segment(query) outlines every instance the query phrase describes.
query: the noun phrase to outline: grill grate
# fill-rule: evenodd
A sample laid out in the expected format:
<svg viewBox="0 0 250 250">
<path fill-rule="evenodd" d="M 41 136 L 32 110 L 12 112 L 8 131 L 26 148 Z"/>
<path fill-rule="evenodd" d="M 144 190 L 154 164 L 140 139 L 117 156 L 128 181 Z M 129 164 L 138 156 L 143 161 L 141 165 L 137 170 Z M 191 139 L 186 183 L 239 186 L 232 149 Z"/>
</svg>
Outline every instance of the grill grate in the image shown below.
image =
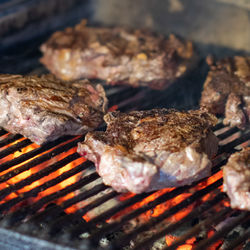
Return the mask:
<svg viewBox="0 0 250 250">
<path fill-rule="evenodd" d="M 236 128 L 226 128 L 220 121 L 213 129 L 221 142 L 218 155 L 213 161 L 212 176 L 191 185 L 143 194 L 127 196 L 121 195 L 102 183 L 91 162 L 83 161 L 76 152 L 77 143 L 84 140 L 84 136 L 73 137 L 66 136 L 38 147 L 22 136 L 11 134 L 0 128 L 0 246 L 11 244 L 16 241 L 15 249 L 23 249 L 26 245 L 28 249 L 96 249 L 100 244 L 103 248 L 116 249 L 175 249 L 195 237 L 192 246 L 197 249 L 206 249 L 225 238 L 236 228 L 242 226 L 242 233 L 230 242 L 230 246 L 223 247 L 223 249 L 234 249 L 238 246 L 242 246 L 250 236 L 250 212 L 237 211 L 230 208 L 228 198 L 222 191 L 222 178 L 221 167 L 226 163 L 229 156 L 240 148 L 242 144 L 249 145 L 250 131 L 241 132 Z M 106 91 L 109 101 L 110 107 L 116 106 L 119 110 L 124 111 L 161 107 L 187 109 L 197 107 L 201 87 L 205 77 L 206 67 L 202 61 L 198 67 L 186 77 L 164 91 L 156 91 L 144 88 L 114 87 L 107 86 Z M 14 47 L 14 51 L 7 41 L 9 49 L 4 52 L 0 59 L 1 71 L 7 73 L 13 72 L 18 73 L 36 72 L 44 74 L 45 71 L 38 62 L 39 55 L 38 48 L 47 35 L 37 32 L 30 41 Z M 169 247 L 164 243 L 159 247 L 156 243 L 161 242 L 167 234 L 175 238 Z M 166 208 L 159 214 L 155 215 L 153 211 L 167 203 Z M 74 177 L 75 182 L 56 188 L 62 183 Z M 62 171 L 68 163 L 72 163 L 72 167 L 66 171 Z M 23 177 L 12 183 L 12 178 Z M 184 214 L 179 219 L 174 219 L 178 214 Z M 75 20 L 75 14 L 66 20 Z M 26 151 L 27 147 L 32 147 L 32 151 Z M 31 187 L 36 181 L 40 184 Z M 12 43 L 17 43 L 14 37 Z M 153 216 L 148 216 L 151 210 Z M 207 234 L 213 230 L 213 234 Z"/>
<path fill-rule="evenodd" d="M 77 137 L 67 136 L 32 150 L 13 159 L 7 158 L 16 151 L 21 151 L 26 147 L 33 144 L 19 135 L 11 135 L 1 129 L 0 134 L 2 139 L 0 143 L 1 172 L 0 181 L 5 187 L 1 188 L 0 193 L 1 200 L 0 211 L 3 215 L 0 224 L 3 228 L 7 228 L 16 231 L 21 231 L 26 234 L 52 241 L 60 242 L 64 235 L 64 245 L 79 248 L 83 245 L 91 248 L 89 244 L 94 248 L 104 239 L 111 237 L 110 235 L 124 231 L 124 226 L 137 219 L 147 212 L 183 194 L 189 194 L 186 198 L 175 204 L 159 215 L 139 224 L 133 229 L 116 237 L 112 240 L 108 240 L 108 246 L 117 249 L 130 246 L 131 249 L 142 249 L 146 246 L 152 246 L 155 242 L 163 237 L 176 231 L 184 225 L 196 222 L 193 226 L 183 231 L 180 237 L 177 237 L 170 247 L 166 245 L 163 249 L 175 249 L 193 237 L 197 237 L 195 244 L 197 249 L 206 248 L 223 238 L 233 229 L 244 222 L 249 221 L 250 212 L 236 212 L 227 206 L 220 205 L 228 201 L 227 196 L 221 192 L 222 180 L 221 176 L 210 183 L 199 188 L 207 180 L 202 180 L 189 186 L 176 188 L 162 192 L 153 199 L 134 209 L 126 211 L 133 206 L 144 201 L 151 196 L 157 194 L 157 192 L 135 195 L 122 201 L 119 194 L 100 182 L 100 178 L 95 172 L 91 172 L 74 183 L 42 197 L 31 204 L 25 204 L 28 200 L 38 196 L 42 192 L 55 186 L 73 176 L 85 171 L 93 169 L 93 164 L 87 161 L 76 165 L 71 169 L 40 184 L 30 190 L 18 193 L 25 187 L 61 169 L 69 163 L 80 159 L 79 155 L 74 151 L 78 142 L 83 140 L 85 136 Z M 214 166 L 212 170 L 212 177 L 222 172 L 221 168 L 226 162 L 231 153 L 235 152 L 242 143 L 249 143 L 250 135 L 249 131 L 241 132 L 236 128 L 226 128 L 219 122 L 215 128 L 215 132 L 221 141 L 233 137 L 228 143 L 222 143 L 219 150 L 219 154 L 214 160 Z M 91 211 L 114 199 L 119 202 L 96 215 L 87 222 L 82 217 Z M 236 213 L 233 223 L 226 224 L 210 237 L 198 237 L 201 231 L 209 231 L 214 226 L 232 217 Z M 11 185 L 5 184 L 11 179 L 42 164 L 44 165 L 38 171 Z M 171 217 L 195 204 L 200 203 L 182 218 L 174 222 L 168 221 Z M 233 242 L 233 246 L 237 246 L 246 240 L 249 234 L 249 227 L 247 227 L 242 235 Z M 85 205 L 68 214 L 64 212 L 68 208 L 85 201 Z M 138 104 L 138 96 L 145 100 L 145 91 L 142 96 L 137 90 L 131 98 L 137 97 Z M 75 191 L 75 195 L 60 202 L 57 200 Z M 82 188 L 99 180 L 91 189 L 82 191 Z M 137 239 L 147 232 L 152 232 L 149 237 Z M 7 195 L 15 193 L 19 195 L 6 200 Z M 217 208 L 215 216 L 210 217 L 205 215 L 213 212 Z M 122 212 L 125 211 L 115 219 L 110 220 L 113 216 Z M 206 195 L 210 195 L 207 200 L 201 202 Z M 122 88 L 121 92 L 117 91 L 118 95 L 127 89 Z M 93 199 L 89 203 L 87 199 Z"/>
</svg>

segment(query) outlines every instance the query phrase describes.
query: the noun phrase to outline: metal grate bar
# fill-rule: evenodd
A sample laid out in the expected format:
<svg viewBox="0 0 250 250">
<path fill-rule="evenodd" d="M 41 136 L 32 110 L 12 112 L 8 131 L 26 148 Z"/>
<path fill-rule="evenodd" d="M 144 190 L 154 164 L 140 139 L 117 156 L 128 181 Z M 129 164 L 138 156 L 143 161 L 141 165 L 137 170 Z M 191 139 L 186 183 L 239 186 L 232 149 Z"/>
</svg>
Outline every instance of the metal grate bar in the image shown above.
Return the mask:
<svg viewBox="0 0 250 250">
<path fill-rule="evenodd" d="M 222 249 L 226 250 L 232 250 L 236 249 L 236 247 L 245 242 L 245 241 L 250 239 L 250 228 L 249 226 L 248 230 L 244 231 L 246 232 L 244 233 L 240 236 L 234 241 L 229 244 L 231 245 Z M 250 220 L 248 220 L 247 223 L 250 224 Z M 244 249 L 247 250 L 247 248 Z"/>
<path fill-rule="evenodd" d="M 237 219 L 236 219 L 230 224 L 225 226 L 215 234 L 211 237 L 207 239 L 200 242 L 195 248 L 197 250 L 201 250 L 206 249 L 213 243 L 214 243 L 218 240 L 223 237 L 227 234 L 235 227 L 241 223 L 245 221 L 250 217 L 250 213 L 248 212 L 244 212 L 240 214 Z"/>
<path fill-rule="evenodd" d="M 206 194 L 219 187 L 222 183 L 222 179 L 220 179 L 215 182 L 211 184 L 203 189 L 198 191 L 186 199 L 176 205 L 176 206 L 172 207 L 157 217 L 150 220 L 147 224 L 143 224 L 143 225 L 139 227 L 131 233 L 127 234 L 125 238 L 121 240 L 122 244 L 126 244 L 138 234 L 148 229 L 149 229 L 165 219 L 175 214 L 180 210 L 187 207 L 199 198 L 200 198 Z M 106 228 L 106 227 L 99 231 L 91 235 L 90 240 L 94 242 L 92 243 L 97 243 L 103 235 L 105 235 L 108 231 L 112 231 L 114 227 L 115 227 L 117 223 L 113 223 L 106 226 L 109 228 Z M 119 222 L 120 226 L 121 225 L 126 221 L 132 219 L 130 215 L 131 214 L 124 216 Z"/>
<path fill-rule="evenodd" d="M 106 84 L 104 80 L 98 80 L 98 83 L 103 83 L 105 90 L 106 95 L 108 98 L 109 99 L 114 100 L 112 99 L 118 96 L 120 96 L 120 93 L 123 93 L 129 91 L 129 87 L 125 85 L 118 85 L 114 88 L 113 86 L 109 85 Z M 115 103 L 112 105 L 109 104 L 109 106 L 111 106 L 118 104 L 116 103 Z"/>
<path fill-rule="evenodd" d="M 231 153 L 232 149 L 238 145 L 239 145 L 250 140 L 250 132 L 245 134 L 244 134 L 240 137 L 227 144 L 220 147 L 217 154 L 227 153 Z"/>
<path fill-rule="evenodd" d="M 78 189 L 94 180 L 95 180 L 99 177 L 96 173 L 92 173 L 94 174 L 89 175 L 75 183 L 64 188 L 58 191 L 51 193 L 51 194 L 41 198 L 40 200 L 35 203 L 31 206 L 27 206 L 23 207 L 19 210 L 14 213 L 13 212 L 13 217 L 21 218 L 21 219 L 34 214 L 46 204 L 61 197 Z"/>
<path fill-rule="evenodd" d="M 213 175 L 220 170 L 222 166 L 224 166 L 227 162 L 229 158 L 229 157 L 228 153 L 223 153 L 219 154 L 219 152 L 216 157 L 216 158 L 213 159 L 213 163 L 216 162 L 217 162 L 215 166 L 213 167 L 211 171 L 212 175 Z M 232 148 L 230 152 L 230 154 L 232 154 L 239 151 L 234 148 Z M 237 144 L 236 146 L 238 146 Z M 219 148 L 220 150 L 220 147 Z"/>
<path fill-rule="evenodd" d="M 98 178 L 98 175 L 93 174 L 91 175 L 85 177 L 87 178 L 82 179 L 76 183 L 75 183 L 64 188 L 51 194 L 41 198 L 40 200 L 35 203 L 31 206 L 22 207 L 21 209 L 13 213 L 13 218 L 16 217 L 21 218 L 21 219 L 34 214 L 46 204 L 69 193 L 70 193 L 85 185 L 86 185 L 90 182 Z M 46 210 L 46 214 L 47 213 L 50 211 Z M 44 212 L 41 213 L 45 213 L 45 210 Z"/>
<path fill-rule="evenodd" d="M 83 208 L 81 209 L 81 213 L 77 214 L 79 213 L 74 213 L 74 215 L 81 216 L 85 215 L 88 212 L 92 209 L 98 207 L 100 205 L 101 205 L 107 201 L 117 196 L 119 194 L 115 191 L 113 191 L 95 200 L 91 203 L 87 205 Z"/>
<path fill-rule="evenodd" d="M 73 214 L 68 214 L 65 216 L 58 219 L 54 221 L 51 227 L 51 231 L 53 232 L 53 231 L 58 233 L 59 232 L 63 229 L 63 227 L 68 226 L 71 220 L 75 217 L 83 217 L 78 213 L 71 213 Z M 84 214 L 85 214 L 92 209 L 95 208 L 118 195 L 116 191 L 111 191 L 111 192 L 97 199 L 93 202 L 85 206 L 82 210 L 84 210 Z M 88 227 L 89 229 L 89 226 Z"/>
<path fill-rule="evenodd" d="M 222 181 L 220 178 L 219 180 L 201 190 L 198 191 L 194 194 L 186 199 L 175 206 L 169 209 L 165 212 L 157 217 L 152 219 L 150 222 L 139 227 L 135 230 L 122 239 L 122 242 L 128 244 L 129 241 L 133 239 L 136 235 L 148 229 L 149 229 L 162 221 L 167 218 L 175 214 L 182 209 L 185 208 L 194 202 L 198 199 L 210 192 L 221 185 Z"/>
<path fill-rule="evenodd" d="M 27 210 L 31 210 L 29 212 L 29 214 L 33 214 L 43 207 L 46 204 L 61 197 L 66 195 L 67 194 L 77 190 L 78 189 L 82 187 L 99 178 L 99 176 L 97 173 L 93 173 L 81 179 L 77 182 L 70 185 L 58 191 L 54 192 L 53 193 L 42 198 L 40 200 L 33 204 L 33 206 L 27 208 Z"/>
<path fill-rule="evenodd" d="M 91 189 L 79 195 L 77 195 L 81 197 L 81 199 L 80 200 L 89 198 L 95 195 L 104 190 L 110 188 L 103 184 L 99 184 L 97 185 Z M 43 220 L 47 215 L 52 216 L 58 216 L 58 211 L 56 207 L 52 207 L 52 208 L 46 210 L 42 212 L 37 214 L 30 219 L 34 220 Z M 67 202 L 66 206 L 63 202 L 60 206 L 63 209 L 67 209 L 65 208 L 69 207 L 74 204 L 68 204 Z M 72 186 L 71 184 L 70 188 Z M 73 199 L 76 197 L 72 198 Z"/>
<path fill-rule="evenodd" d="M 156 240 L 162 237 L 175 230 L 180 226 L 195 218 L 200 214 L 214 206 L 221 201 L 222 201 L 225 196 L 223 193 L 219 193 L 215 198 L 209 201 L 205 202 L 200 206 L 191 212 L 185 217 L 176 223 L 174 224 L 170 224 L 170 226 L 168 226 L 163 230 L 157 233 L 153 236 L 148 239 L 149 240 L 143 240 L 145 241 L 140 243 L 133 249 L 140 249 L 141 246 L 142 248 L 142 244 L 149 245 L 150 245 Z M 210 222 L 211 224 L 211 220 L 210 218 Z"/>
<path fill-rule="evenodd" d="M 3 129 L 0 128 L 0 137 L 7 134 L 9 133 Z"/>
<path fill-rule="evenodd" d="M 217 135 L 217 137 L 219 140 L 223 140 L 227 138 L 235 133 L 239 131 L 240 130 L 236 127 L 231 127 L 233 128 L 229 128 L 228 130 L 221 134 Z"/>
<path fill-rule="evenodd" d="M 229 207 L 227 207 L 215 214 L 212 218 L 208 218 L 198 224 L 193 228 L 185 234 L 180 237 L 181 238 L 177 240 L 170 246 L 163 249 L 166 250 L 172 250 L 177 249 L 177 247 L 185 243 L 188 238 L 194 237 L 202 231 L 209 230 L 207 229 L 211 227 L 211 225 L 220 223 L 221 221 L 225 220 L 225 217 L 233 210 Z M 218 194 L 221 195 L 222 193 Z M 173 229 L 174 231 L 174 226 Z"/>
<path fill-rule="evenodd" d="M 139 91 L 134 95 L 127 98 L 121 102 L 119 102 L 118 106 L 121 111 L 125 108 L 125 109 L 128 113 L 129 110 L 135 109 L 135 107 L 137 107 L 141 106 L 146 95 L 149 91 L 148 89 L 143 89 L 145 90 Z M 131 104 L 133 104 L 133 109 L 131 106 L 130 108 Z"/>
<path fill-rule="evenodd" d="M 127 86 L 126 86 L 117 93 L 109 95 L 107 95 L 107 96 L 109 100 L 109 107 L 111 107 L 115 105 L 120 108 L 119 109 L 121 112 L 123 108 L 127 111 L 129 110 L 129 105 L 131 105 L 134 101 L 138 100 L 141 101 L 143 96 L 143 95 L 139 93 L 146 90 L 142 90 L 139 88 L 134 88 Z M 112 89 L 112 86 L 111 89 L 108 90 L 111 92 L 117 92 L 117 91 Z M 111 86 L 109 85 L 105 86 L 105 84 L 104 83 L 105 88 L 109 88 Z M 127 107 L 128 109 L 125 108 Z"/>
<path fill-rule="evenodd" d="M 19 196 L 5 203 L 9 206 L 8 203 L 11 203 L 12 206 L 16 204 L 25 198 L 25 199 L 36 196 L 38 193 L 58 184 L 58 183 L 63 181 L 79 173 L 84 169 L 88 167 L 85 163 L 83 163 L 68 171 L 63 173 L 55 178 L 52 179 L 48 181 L 43 184 L 36 187 L 31 190 L 24 193 L 22 193 L 22 197 Z M 10 220 L 10 224 L 13 225 L 21 220 L 23 220 L 28 214 L 23 212 L 23 211 L 22 207 L 21 209 L 13 213 Z"/>
<path fill-rule="evenodd" d="M 186 187 L 181 187 L 176 189 L 175 189 L 170 192 L 167 192 L 157 198 L 156 199 L 133 211 L 129 214 L 124 216 L 119 222 L 115 222 L 111 224 L 105 225 L 107 226 L 101 229 L 106 232 L 111 232 L 112 230 L 120 228 L 125 222 L 138 216 L 146 211 L 150 210 L 152 208 L 177 196 L 182 193 L 186 190 Z M 123 209 L 136 203 L 137 202 L 142 200 L 153 194 L 153 192 L 149 193 L 151 194 L 143 194 L 143 198 L 141 194 L 137 196 L 127 200 L 102 214 L 92 219 L 89 223 L 90 224 L 88 228 L 89 229 L 93 228 L 93 226 L 99 222 L 109 218 L 119 212 Z M 71 233 L 73 234 L 71 235 L 76 235 L 84 232 L 82 228 L 78 228 L 76 227 Z"/>
<path fill-rule="evenodd" d="M 39 154 L 43 153 L 64 142 L 73 138 L 72 136 L 64 136 L 66 137 L 62 137 L 52 142 L 50 142 L 29 152 L 23 154 L 9 161 L 2 163 L 1 166 L 0 172 L 2 172 L 8 169 L 9 168 L 26 161 L 38 155 Z M 11 153 L 13 149 L 11 148 L 15 148 L 14 152 L 20 149 L 14 145 L 13 146 L 6 149 L 7 150 L 11 150 Z M 1 153 L 0 151 L 0 155 L 1 157 Z M 10 154 L 9 152 L 8 154 Z"/>
<path fill-rule="evenodd" d="M 96 228 L 96 224 L 107 219 L 126 208 L 140 201 L 141 201 L 153 193 L 146 193 L 144 194 L 136 195 L 131 198 L 124 201 L 113 207 L 101 214 L 95 217 L 91 220 L 88 223 L 88 231 L 92 229 L 92 228 Z M 72 237 L 75 237 L 84 232 L 86 231 L 83 228 L 79 227 L 75 227 L 71 232 Z M 81 209 L 76 212 L 79 216 L 83 216 L 85 213 L 85 208 Z"/>
<path fill-rule="evenodd" d="M 31 168 L 36 166 L 44 162 L 49 160 L 57 155 L 62 154 L 60 153 L 66 152 L 70 149 L 76 146 L 78 142 L 83 140 L 84 136 L 79 137 L 81 138 L 76 139 L 65 145 L 60 146 L 53 150 L 34 159 L 27 163 L 13 170 L 12 170 L 5 174 L 1 176 L 0 177 L 0 183 L 6 182 L 6 181 L 19 174 L 30 169 Z"/>
<path fill-rule="evenodd" d="M 211 129 L 214 131 L 220 130 L 221 129 L 225 127 L 225 126 L 222 121 L 220 121 Z"/>
<path fill-rule="evenodd" d="M 228 157 L 224 159 L 219 163 L 214 166 L 211 171 L 212 175 L 208 177 L 208 178 L 212 176 L 216 173 L 220 171 L 222 166 L 223 166 L 227 163 L 228 159 Z"/>
<path fill-rule="evenodd" d="M 14 184 L 9 186 L 6 188 L 2 190 L 0 190 L 0 199 L 4 198 L 12 192 L 16 191 L 46 176 L 47 176 L 53 172 L 54 172 L 63 167 L 69 163 L 79 158 L 80 156 L 76 153 L 74 153 L 57 162 L 28 177 Z M 0 206 L 0 212 L 1 212 L 6 209 L 7 209 L 11 208 L 5 205 L 8 203 L 11 204 L 10 200 Z M 25 197 L 22 193 L 22 195 L 18 197 L 20 201 L 26 198 Z"/>
<path fill-rule="evenodd" d="M 0 153 L 0 159 L 4 158 L 4 157 L 8 156 L 13 153 L 19 150 L 20 150 L 25 147 L 32 144 L 32 142 L 28 139 L 24 139 L 26 140 L 22 140 L 22 141 L 15 144 L 11 146 L 10 146 L 2 151 Z M 4 162 L 3 165 L 5 164 Z M 2 173 L 2 168 L 1 171 Z"/>
<path fill-rule="evenodd" d="M 96 193 L 97 195 L 96 191 L 94 192 L 92 191 L 96 188 L 95 187 L 101 187 L 100 188 L 99 192 L 103 191 L 110 188 L 110 187 L 107 186 L 102 183 L 97 185 L 93 188 L 91 189 L 79 194 L 78 195 L 73 197 L 73 198 L 67 200 L 61 204 L 62 208 L 65 209 L 83 200 L 95 195 Z"/>
<path fill-rule="evenodd" d="M 23 136 L 19 134 L 11 134 L 6 138 L 4 138 L 4 139 L 0 141 L 0 147 L 3 147 L 9 145 L 7 144 L 13 143 L 13 142 L 22 138 L 23 138 Z"/>
</svg>

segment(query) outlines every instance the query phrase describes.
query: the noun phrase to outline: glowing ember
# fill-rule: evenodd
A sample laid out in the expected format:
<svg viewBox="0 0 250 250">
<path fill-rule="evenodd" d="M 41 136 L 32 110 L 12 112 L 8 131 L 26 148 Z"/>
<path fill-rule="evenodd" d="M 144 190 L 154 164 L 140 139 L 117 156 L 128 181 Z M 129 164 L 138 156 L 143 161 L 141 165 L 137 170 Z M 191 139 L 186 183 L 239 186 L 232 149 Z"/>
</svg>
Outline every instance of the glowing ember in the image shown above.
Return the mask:
<svg viewBox="0 0 250 250">
<path fill-rule="evenodd" d="M 152 217 L 156 217 L 158 216 L 167 210 L 185 199 L 191 195 L 190 193 L 184 193 L 180 195 L 176 197 L 175 197 L 169 201 L 158 205 L 150 210 L 146 212 L 141 215 L 145 221 L 149 220 Z M 160 190 L 156 192 L 139 202 L 121 211 L 115 215 L 109 220 L 107 221 L 111 221 L 121 216 L 139 208 L 158 198 L 160 196 L 173 190 L 173 188 L 165 188 L 167 189 Z M 191 207 L 190 209 L 187 209 L 184 213 L 180 212 L 180 213 L 174 215 L 172 219 L 175 221 L 181 219 L 183 216 L 191 211 Z M 120 198 L 121 202 L 122 201 L 130 198 L 135 195 L 131 193 L 126 193 L 128 194 L 121 195 Z"/>
<path fill-rule="evenodd" d="M 192 238 L 187 240 L 186 242 L 187 243 L 182 245 L 178 247 L 177 246 L 177 250 L 189 250 L 193 249 L 195 241 L 196 241 L 196 238 L 194 237 Z M 165 238 L 167 246 L 169 246 L 177 240 L 178 240 L 178 237 L 173 236 L 171 235 L 167 235 Z"/>
<path fill-rule="evenodd" d="M 179 250 L 189 250 L 193 249 L 193 246 L 189 244 L 185 244 L 185 245 L 180 246 L 176 249 Z"/>
<path fill-rule="evenodd" d="M 170 235 L 166 235 L 165 240 L 166 240 L 166 244 L 169 246 L 175 241 L 177 240 L 177 237 Z"/>
<path fill-rule="evenodd" d="M 108 109 L 109 112 L 116 111 L 118 108 L 118 106 L 116 105 L 113 106 Z"/>
<path fill-rule="evenodd" d="M 1 203 L 7 202 L 5 201 L 15 198 L 23 193 L 28 191 L 47 182 L 52 179 L 57 177 L 75 167 L 85 161 L 83 157 L 73 161 L 56 171 L 22 188 L 15 192 L 13 192 L 2 200 Z M 54 157 L 50 160 L 40 164 L 36 166 L 13 177 L 6 182 L 0 184 L 0 188 L 1 190 L 11 185 L 13 185 L 27 178 L 43 169 L 60 160 L 76 152 L 76 147 L 66 152 Z M 29 199 L 29 203 L 31 204 L 35 202 L 39 199 L 52 193 L 60 190 L 76 182 L 78 175 L 69 178 L 59 183 L 58 184 L 38 193 L 38 195 Z M 3 160 L 8 161 L 16 158 L 23 154 L 27 153 L 39 147 L 39 146 L 35 144 L 31 144 L 20 151 L 16 151 L 14 154 L 10 155 Z M 1 172 L 1 176 L 22 166 L 38 157 L 40 157 L 42 154 L 40 154 L 28 160 L 9 169 L 5 171 Z M 68 199 L 73 197 L 75 193 L 71 193 L 55 201 L 59 204 Z M 73 206 L 65 210 L 67 212 L 74 212 L 77 208 Z M 20 140 L 15 142 L 15 144 L 23 140 L 23 138 Z M 53 149 L 43 153 L 43 154 L 49 152 Z"/>
<path fill-rule="evenodd" d="M 221 240 L 219 240 L 211 246 L 210 247 L 211 250 L 215 250 L 220 249 L 218 248 L 222 245 L 223 241 Z M 210 230 L 207 234 L 208 238 L 212 237 L 216 231 L 214 230 Z"/>
<path fill-rule="evenodd" d="M 222 171 L 220 171 L 215 174 L 206 180 L 195 186 L 195 188 L 189 190 L 189 193 L 183 193 L 166 202 L 163 203 L 148 211 L 141 215 L 145 221 L 149 220 L 150 218 L 158 216 L 167 210 L 181 202 L 190 196 L 190 195 L 198 190 L 202 189 L 207 186 L 222 178 Z M 156 192 L 139 202 L 130 207 L 126 208 L 115 215 L 108 221 L 111 221 L 121 216 L 139 208 L 158 198 L 160 196 L 173 190 L 173 188 L 165 188 L 167 189 L 160 190 Z M 174 222 L 181 219 L 189 213 L 191 212 L 194 207 L 212 198 L 216 194 L 210 193 L 202 197 L 200 201 L 191 205 L 180 211 L 167 220 L 170 222 Z M 120 196 L 120 200 L 123 201 L 128 199 L 136 195 L 131 193 L 127 193 Z M 225 206 L 229 206 L 228 201 L 225 201 Z M 220 189 L 221 191 L 222 187 L 221 185 Z"/>
<path fill-rule="evenodd" d="M 222 171 L 219 171 L 212 176 L 206 179 L 205 181 L 201 182 L 193 188 L 190 188 L 188 193 L 183 193 L 167 201 L 144 213 L 140 216 L 140 220 L 144 223 L 148 222 L 152 217 L 156 217 L 178 204 L 189 197 L 189 196 L 222 178 Z M 123 210 L 116 214 L 109 220 L 106 222 L 111 222 L 116 219 L 126 214 L 147 204 L 156 199 L 160 196 L 173 190 L 173 188 L 168 188 L 156 192 L 149 196 L 143 200 Z M 200 199 L 188 206 L 178 212 L 171 217 L 166 219 L 166 223 L 172 223 L 176 222 L 180 220 L 187 215 L 196 207 L 208 200 L 213 199 L 217 192 L 211 192 Z M 193 238 L 188 239 L 185 243 L 177 248 L 179 250 L 186 250 L 193 249 L 196 241 L 196 237 L 191 237 Z M 166 235 L 166 244 L 170 246 L 172 243 L 178 239 L 177 237 L 170 235 Z M 135 195 L 131 193 L 127 193 L 120 196 L 120 200 L 123 201 L 129 199 Z M 220 209 L 219 207 L 229 206 L 228 201 L 222 201 L 218 207 L 215 207 L 215 211 Z M 220 243 L 212 245 L 212 249 L 216 249 L 216 248 Z M 222 191 L 222 186 L 220 186 L 218 191 Z"/>
</svg>

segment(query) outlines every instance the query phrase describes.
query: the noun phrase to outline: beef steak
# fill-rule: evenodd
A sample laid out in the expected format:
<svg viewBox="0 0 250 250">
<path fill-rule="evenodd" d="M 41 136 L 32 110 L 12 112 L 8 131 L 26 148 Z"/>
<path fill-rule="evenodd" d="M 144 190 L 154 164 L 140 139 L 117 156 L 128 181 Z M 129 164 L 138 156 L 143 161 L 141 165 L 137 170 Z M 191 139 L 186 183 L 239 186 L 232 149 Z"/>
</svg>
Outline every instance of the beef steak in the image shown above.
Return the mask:
<svg viewBox="0 0 250 250">
<path fill-rule="evenodd" d="M 210 68 L 207 78 L 204 84 L 204 91 L 203 89 L 200 105 L 205 108 L 210 112 L 216 114 L 225 114 L 224 125 L 237 126 L 242 129 L 249 127 L 250 115 L 250 57 L 235 56 L 234 58 L 229 58 L 221 60 L 214 64 L 212 60 L 209 60 Z"/>
<path fill-rule="evenodd" d="M 227 193 L 230 199 L 232 208 L 236 208 L 244 210 L 250 210 L 250 147 L 248 147 L 239 152 L 235 153 L 231 155 L 226 165 L 223 169 L 224 189 Z"/>
<path fill-rule="evenodd" d="M 43 54 L 41 61 L 50 71 L 58 77 L 64 80 L 69 80 L 83 78 L 97 78 L 105 80 L 109 84 L 128 84 L 135 87 L 140 86 L 148 86 L 157 89 L 165 88 L 179 77 L 182 76 L 193 63 L 194 56 L 192 43 L 188 41 L 182 41 L 173 35 L 166 39 L 162 36 L 153 34 L 150 31 L 140 30 L 129 31 L 123 28 L 106 28 L 86 27 L 84 20 L 83 22 L 73 28 L 68 28 L 63 31 L 54 33 L 48 41 L 41 46 L 41 50 Z"/>
<path fill-rule="evenodd" d="M 85 80 L 69 83 L 65 83 L 56 79 L 50 75 L 45 75 L 40 77 L 36 76 L 24 76 L 18 75 L 0 74 L 0 126 L 12 133 L 19 133 L 30 139 L 38 144 L 53 140 L 63 135 L 79 135 L 95 128 L 103 121 L 103 116 L 106 111 L 107 101 L 103 87 L 100 85 L 94 86 L 89 81 Z"/>
<path fill-rule="evenodd" d="M 78 143 L 78 152 L 83 156 L 95 163 L 97 171 L 102 178 L 105 184 L 110 185 L 119 192 L 123 192 L 130 191 L 136 193 L 147 192 L 168 187 L 179 186 L 189 184 L 210 175 L 211 163 L 210 159 L 217 151 L 218 141 L 216 137 L 210 129 L 216 123 L 217 119 L 211 114 L 198 110 L 185 112 L 163 109 L 155 109 L 147 111 L 134 111 L 127 114 L 118 112 L 111 112 L 105 115 L 104 119 L 107 124 L 107 130 L 103 132 L 98 131 L 94 132 L 90 132 L 86 135 L 84 143 Z"/>
</svg>

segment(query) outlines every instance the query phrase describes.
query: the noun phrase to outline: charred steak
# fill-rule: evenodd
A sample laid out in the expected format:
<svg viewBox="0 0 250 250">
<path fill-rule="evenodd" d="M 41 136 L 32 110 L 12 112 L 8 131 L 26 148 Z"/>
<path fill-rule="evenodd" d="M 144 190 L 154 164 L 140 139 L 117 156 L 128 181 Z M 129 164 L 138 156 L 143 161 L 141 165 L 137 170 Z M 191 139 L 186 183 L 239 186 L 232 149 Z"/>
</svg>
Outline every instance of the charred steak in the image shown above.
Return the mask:
<svg viewBox="0 0 250 250">
<path fill-rule="evenodd" d="M 250 210 L 250 147 L 249 147 L 239 152 L 235 153 L 231 155 L 226 165 L 223 169 L 224 189 L 227 193 L 230 199 L 232 208 L 236 208 L 244 210 Z"/>
<path fill-rule="evenodd" d="M 107 101 L 102 85 L 92 86 L 89 81 L 85 80 L 70 83 L 65 83 L 55 79 L 52 75 L 40 76 L 28 76 L 0 74 L 0 126 L 12 133 L 20 133 L 34 142 L 38 144 L 53 140 L 63 135 L 78 135 L 93 129 L 97 127 L 103 120 L 103 116 L 106 110 Z"/>
<path fill-rule="evenodd" d="M 128 84 L 135 87 L 140 86 L 148 86 L 157 89 L 161 89 L 166 87 L 179 77 L 182 76 L 193 63 L 194 56 L 192 43 L 187 41 L 184 42 L 172 35 L 167 39 L 162 36 L 152 34 L 150 32 L 141 30 L 129 31 L 123 28 L 103 28 L 85 27 L 85 21 L 73 28 L 68 28 L 63 31 L 54 33 L 50 39 L 40 47 L 43 53 L 41 61 L 49 70 L 59 78 L 66 80 L 73 80 L 81 78 L 97 78 L 105 80 L 109 84 Z"/>
<path fill-rule="evenodd" d="M 211 59 L 207 61 L 210 65 L 211 69 L 205 82 L 204 87 L 202 94 L 200 105 L 205 108 L 210 112 L 216 114 L 225 114 L 224 125 L 237 126 L 242 129 L 243 129 L 249 126 L 250 114 L 250 57 L 235 56 L 234 58 L 229 58 L 218 61 L 215 66 Z"/>
<path fill-rule="evenodd" d="M 161 109 L 154 109 L 147 111 L 134 111 L 127 114 L 118 112 L 111 112 L 105 115 L 104 119 L 107 124 L 107 130 L 104 132 L 90 132 L 86 135 L 84 143 L 78 143 L 78 151 L 81 155 L 94 162 L 98 173 L 103 179 L 104 183 L 111 186 L 119 192 L 123 192 L 130 191 L 136 193 L 147 192 L 168 187 L 180 186 L 189 184 L 210 175 L 211 163 L 210 159 L 217 151 L 218 140 L 210 128 L 215 124 L 217 120 L 213 115 L 199 110 L 186 112 L 181 112 L 173 110 Z"/>
</svg>

